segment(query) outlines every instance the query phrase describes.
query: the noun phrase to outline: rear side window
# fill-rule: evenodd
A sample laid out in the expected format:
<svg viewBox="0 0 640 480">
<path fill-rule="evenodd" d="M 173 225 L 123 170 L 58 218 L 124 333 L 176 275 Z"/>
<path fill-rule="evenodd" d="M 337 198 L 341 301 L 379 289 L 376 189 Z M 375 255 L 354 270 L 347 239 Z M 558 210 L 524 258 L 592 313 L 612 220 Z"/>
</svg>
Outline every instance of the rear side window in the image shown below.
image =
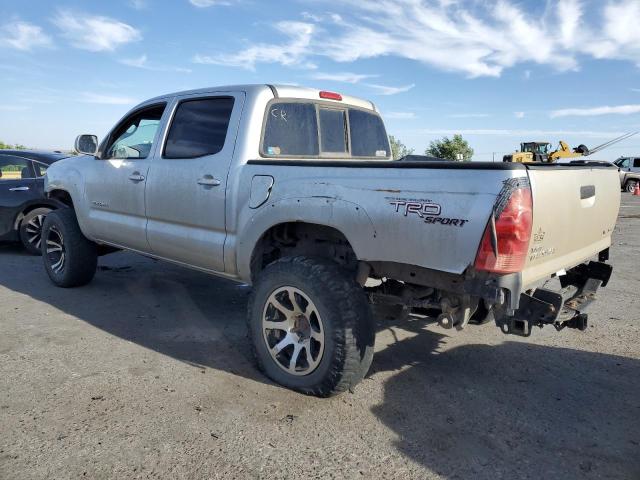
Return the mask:
<svg viewBox="0 0 640 480">
<path fill-rule="evenodd" d="M 233 97 L 218 97 L 183 101 L 178 106 L 167 137 L 164 153 L 164 157 L 169 159 L 190 158 L 216 154 L 223 149 L 234 103 Z"/>
<path fill-rule="evenodd" d="M 634 161 L 634 168 L 640 168 L 640 158 L 635 158 Z"/>
<path fill-rule="evenodd" d="M 351 150 L 352 156 L 365 157 L 388 157 L 390 154 L 388 141 L 384 125 L 380 117 L 364 111 L 351 109 L 349 112 L 349 119 L 351 135 Z"/>
<path fill-rule="evenodd" d="M 272 157 L 287 156 L 342 158 L 354 157 L 375 158 L 390 158 L 390 152 L 387 135 L 382 120 L 377 114 L 343 105 L 328 105 L 323 103 L 283 102 L 274 102 L 268 107 L 261 154 Z"/>
<path fill-rule="evenodd" d="M 272 156 L 284 155 L 299 156 L 315 156 L 319 155 L 318 129 L 315 104 L 309 103 L 272 103 L 268 109 L 266 125 L 264 135 L 263 150 L 265 154 Z"/>
</svg>

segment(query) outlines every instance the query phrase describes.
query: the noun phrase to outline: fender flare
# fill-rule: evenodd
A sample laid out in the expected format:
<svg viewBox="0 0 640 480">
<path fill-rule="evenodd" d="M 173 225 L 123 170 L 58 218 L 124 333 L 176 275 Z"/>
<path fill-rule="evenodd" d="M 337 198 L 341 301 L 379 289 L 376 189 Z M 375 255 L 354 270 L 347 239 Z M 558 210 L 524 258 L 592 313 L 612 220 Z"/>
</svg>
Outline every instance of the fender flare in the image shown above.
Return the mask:
<svg viewBox="0 0 640 480">
<path fill-rule="evenodd" d="M 245 219 L 240 218 L 242 227 L 237 234 L 236 264 L 239 277 L 246 281 L 250 281 L 251 275 L 251 258 L 258 242 L 267 231 L 276 225 L 296 222 L 314 224 L 334 228 L 343 234 L 353 249 L 356 255 L 360 260 L 362 251 L 361 244 L 366 241 L 371 243 L 377 236 L 376 229 L 365 209 L 359 204 L 333 197 L 319 196 L 310 197 L 293 197 L 265 203 L 255 214 Z"/>
</svg>

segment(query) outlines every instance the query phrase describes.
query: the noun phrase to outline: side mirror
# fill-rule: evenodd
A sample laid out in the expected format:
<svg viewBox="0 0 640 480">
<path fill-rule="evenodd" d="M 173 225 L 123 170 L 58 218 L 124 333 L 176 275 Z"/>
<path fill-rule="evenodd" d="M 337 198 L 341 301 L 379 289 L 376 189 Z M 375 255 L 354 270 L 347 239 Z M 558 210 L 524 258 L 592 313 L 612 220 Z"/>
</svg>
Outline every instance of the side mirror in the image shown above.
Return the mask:
<svg viewBox="0 0 640 480">
<path fill-rule="evenodd" d="M 93 156 L 97 153 L 98 147 L 98 139 L 96 135 L 84 134 L 78 136 L 75 141 L 75 149 L 79 154 L 93 155 Z"/>
</svg>

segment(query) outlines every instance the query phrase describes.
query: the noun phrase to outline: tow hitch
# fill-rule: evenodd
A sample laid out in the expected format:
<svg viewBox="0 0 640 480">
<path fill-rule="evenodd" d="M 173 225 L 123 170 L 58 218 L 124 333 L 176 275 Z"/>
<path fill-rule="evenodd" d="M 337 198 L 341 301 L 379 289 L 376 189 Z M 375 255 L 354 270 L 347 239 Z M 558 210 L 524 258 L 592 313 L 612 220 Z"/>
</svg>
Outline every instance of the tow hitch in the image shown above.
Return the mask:
<svg viewBox="0 0 640 480">
<path fill-rule="evenodd" d="M 552 324 L 558 331 L 567 328 L 573 328 L 585 331 L 588 325 L 588 315 L 582 312 L 595 300 L 598 288 L 606 286 L 612 273 L 612 266 L 602 262 L 591 261 L 587 264 L 581 264 L 568 271 L 566 275 L 560 277 L 561 288 L 559 292 L 543 288 L 538 288 L 530 295 L 522 293 L 520 299 L 519 307 L 512 316 L 496 316 L 496 323 L 503 333 L 512 334 L 528 337 L 534 325 L 541 328 L 545 325 Z"/>
</svg>

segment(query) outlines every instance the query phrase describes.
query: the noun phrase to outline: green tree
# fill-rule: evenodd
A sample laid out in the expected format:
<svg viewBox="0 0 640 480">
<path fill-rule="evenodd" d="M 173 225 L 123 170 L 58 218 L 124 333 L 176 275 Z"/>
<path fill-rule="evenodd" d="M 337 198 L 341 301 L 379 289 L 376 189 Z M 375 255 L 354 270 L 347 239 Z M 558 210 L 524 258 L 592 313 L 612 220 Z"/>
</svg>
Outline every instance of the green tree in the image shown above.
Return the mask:
<svg viewBox="0 0 640 480">
<path fill-rule="evenodd" d="M 395 160 L 402 158 L 406 156 L 414 153 L 414 149 L 410 149 L 394 136 L 390 134 L 389 139 L 390 143 L 392 152 L 392 158 Z"/>
<path fill-rule="evenodd" d="M 28 148 L 23 145 L 17 144 L 15 146 L 10 144 L 5 144 L 4 142 L 0 141 L 0 150 L 3 149 L 10 149 L 25 150 Z"/>
<path fill-rule="evenodd" d="M 467 141 L 459 134 L 455 134 L 452 138 L 444 137 L 440 140 L 432 141 L 426 150 L 425 155 L 433 156 L 438 158 L 456 161 L 460 160 L 460 155 L 462 161 L 470 161 L 473 155 L 474 151 L 469 145 Z"/>
</svg>

